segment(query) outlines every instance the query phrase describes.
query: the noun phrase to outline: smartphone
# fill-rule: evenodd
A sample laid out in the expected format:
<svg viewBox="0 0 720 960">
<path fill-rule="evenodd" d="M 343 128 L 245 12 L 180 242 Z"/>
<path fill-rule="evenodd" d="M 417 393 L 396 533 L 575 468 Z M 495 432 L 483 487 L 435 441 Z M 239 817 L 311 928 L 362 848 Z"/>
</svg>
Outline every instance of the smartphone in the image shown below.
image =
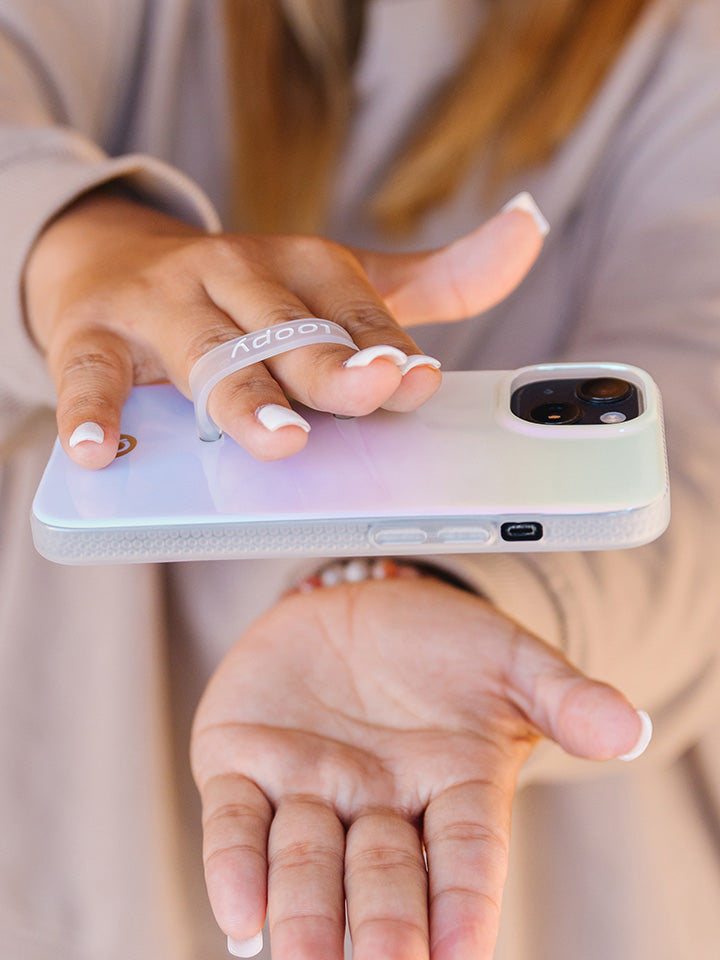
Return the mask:
<svg viewBox="0 0 720 960">
<path fill-rule="evenodd" d="M 116 460 L 104 470 L 88 472 L 71 462 L 57 441 L 34 499 L 31 522 L 36 549 L 51 560 L 71 565 L 248 557 L 414 555 L 508 551 L 595 550 L 634 547 L 658 538 L 669 522 L 669 488 L 660 395 L 650 376 L 639 368 L 617 363 L 540 364 L 516 370 L 445 373 L 440 390 L 418 410 L 407 414 L 379 410 L 368 416 L 348 419 L 300 408 L 312 427 L 304 450 L 282 461 L 258 462 L 227 436 L 208 443 L 197 436 L 193 405 L 168 384 L 134 387 L 123 411 L 121 443 Z"/>
</svg>

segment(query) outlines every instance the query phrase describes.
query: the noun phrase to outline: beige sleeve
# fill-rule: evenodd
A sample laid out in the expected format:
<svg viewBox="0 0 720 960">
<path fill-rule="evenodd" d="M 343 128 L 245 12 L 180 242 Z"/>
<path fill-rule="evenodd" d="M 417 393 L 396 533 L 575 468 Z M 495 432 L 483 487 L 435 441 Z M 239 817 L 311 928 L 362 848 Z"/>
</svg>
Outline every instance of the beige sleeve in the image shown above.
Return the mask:
<svg viewBox="0 0 720 960">
<path fill-rule="evenodd" d="M 26 256 L 44 225 L 78 196 L 109 181 L 122 179 L 147 202 L 212 231 L 219 228 L 218 217 L 204 193 L 188 178 L 166 163 L 144 155 L 111 156 L 99 144 L 112 119 L 100 113 L 99 102 L 114 104 L 118 90 L 115 73 L 99 69 L 106 50 L 112 49 L 117 59 L 121 36 L 115 46 L 106 42 L 117 25 L 94 13 L 98 5 L 86 3 L 61 4 L 62 10 L 29 0 L 0 4 L 0 240 L 0 442 L 34 406 L 54 404 L 54 390 L 42 358 L 29 337 L 23 320 L 22 277 Z M 82 21 L 84 42 L 79 46 L 74 39 Z M 124 35 L 128 43 L 134 39 L 127 29 Z M 66 58 L 60 54 L 64 43 Z"/>
</svg>

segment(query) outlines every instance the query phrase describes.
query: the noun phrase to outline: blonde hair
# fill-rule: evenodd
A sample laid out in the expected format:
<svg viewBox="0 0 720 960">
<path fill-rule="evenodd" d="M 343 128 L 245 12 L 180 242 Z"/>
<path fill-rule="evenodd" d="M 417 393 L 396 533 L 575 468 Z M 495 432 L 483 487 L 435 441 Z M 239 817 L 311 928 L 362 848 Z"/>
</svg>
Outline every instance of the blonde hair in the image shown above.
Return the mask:
<svg viewBox="0 0 720 960">
<path fill-rule="evenodd" d="M 489 0 L 482 33 L 454 77 L 439 91 L 420 123 L 401 149 L 372 203 L 377 222 L 390 231 L 410 230 L 425 213 L 451 195 L 476 160 L 482 156 L 488 166 L 490 188 L 496 188 L 508 177 L 548 160 L 578 122 L 648 0 Z M 234 185 L 238 227 L 266 231 L 318 231 L 327 206 L 329 184 L 352 110 L 352 69 L 361 34 L 364 0 L 226 0 L 228 49 L 234 105 L 236 157 Z"/>
</svg>

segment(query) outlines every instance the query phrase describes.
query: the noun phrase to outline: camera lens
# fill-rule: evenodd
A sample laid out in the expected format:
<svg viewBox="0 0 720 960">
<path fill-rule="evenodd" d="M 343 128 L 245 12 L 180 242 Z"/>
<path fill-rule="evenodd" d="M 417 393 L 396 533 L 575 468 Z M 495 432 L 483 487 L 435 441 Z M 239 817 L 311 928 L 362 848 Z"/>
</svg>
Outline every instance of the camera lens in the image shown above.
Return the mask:
<svg viewBox="0 0 720 960">
<path fill-rule="evenodd" d="M 538 405 L 531 410 L 530 415 L 533 421 L 545 424 L 568 424 L 576 422 L 581 416 L 581 412 L 577 405 L 569 402 L 557 402 Z"/>
<path fill-rule="evenodd" d="M 577 396 L 584 401 L 594 403 L 612 403 L 619 402 L 628 398 L 632 392 L 632 385 L 622 379 L 607 377 L 601 377 L 585 381 L 576 389 Z"/>
</svg>

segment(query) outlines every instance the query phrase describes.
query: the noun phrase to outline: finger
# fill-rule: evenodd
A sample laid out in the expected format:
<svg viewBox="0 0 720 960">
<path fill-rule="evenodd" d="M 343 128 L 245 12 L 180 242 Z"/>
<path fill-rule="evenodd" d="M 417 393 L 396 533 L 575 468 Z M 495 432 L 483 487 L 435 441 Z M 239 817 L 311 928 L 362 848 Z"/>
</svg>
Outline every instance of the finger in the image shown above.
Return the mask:
<svg viewBox="0 0 720 960">
<path fill-rule="evenodd" d="M 345 879 L 350 930 L 352 936 L 354 960 L 374 960 L 379 957 L 399 957 L 426 960 L 428 954 L 427 877 L 419 835 L 415 827 L 396 813 L 377 811 L 359 817 L 350 828 L 347 836 Z"/>
<path fill-rule="evenodd" d="M 431 951 L 432 960 L 491 960 L 498 934 L 502 894 L 507 872 L 511 805 L 513 792 L 511 780 L 505 776 L 453 787 L 432 800 L 426 811 L 424 821 L 424 839 L 428 856 Z"/>
<path fill-rule="evenodd" d="M 219 382 L 211 391 L 208 400 L 208 412 L 219 428 L 260 460 L 275 460 L 295 454 L 305 445 L 310 427 L 306 420 L 292 408 L 284 392 L 264 363 L 259 362 L 234 372 Z M 149 334 L 150 342 L 158 355 L 162 355 L 168 376 L 185 395 L 190 397 L 189 378 L 193 366 L 200 357 L 219 345 L 232 341 L 245 332 L 204 294 L 191 306 L 187 306 L 180 317 L 161 316 L 155 320 Z M 307 316 L 307 309 L 301 304 L 294 306 L 296 314 Z"/>
<path fill-rule="evenodd" d="M 324 242 L 314 245 L 314 260 L 305 258 L 299 270 L 296 266 L 295 254 L 281 265 L 290 282 L 314 313 L 341 325 L 349 332 L 360 352 L 346 359 L 341 369 L 331 366 L 318 384 L 314 406 L 356 416 L 366 411 L 359 404 L 372 404 L 371 410 L 380 405 L 378 393 L 374 392 L 366 370 L 371 365 L 394 363 L 401 373 L 394 372 L 394 390 L 380 402 L 385 408 L 404 411 L 415 409 L 431 397 L 440 385 L 439 361 L 423 354 L 415 342 L 399 325 L 371 284 L 356 257 L 345 248 Z M 294 378 L 296 357 L 287 355 L 274 361 L 282 378 Z M 389 346 L 400 353 L 397 359 L 386 355 L 384 349 Z M 316 283 L 319 274 L 324 278 L 322 284 Z M 338 404 L 345 404 L 345 409 L 338 409 Z"/>
<path fill-rule="evenodd" d="M 311 316 L 330 320 L 344 327 L 360 349 L 358 353 L 339 345 L 310 346 L 284 353 L 265 362 L 286 393 L 313 408 L 354 417 L 371 412 L 393 397 L 397 408 L 411 409 L 425 400 L 439 387 L 438 361 L 423 357 L 414 341 L 399 327 L 368 281 L 355 257 L 343 247 L 315 237 L 277 237 L 254 252 L 253 265 L 249 270 L 247 243 L 238 250 L 238 264 L 223 262 L 216 265 L 206 288 L 214 303 L 244 330 L 253 331 L 289 320 Z M 406 383 L 402 375 L 406 365 L 412 369 Z"/>
<path fill-rule="evenodd" d="M 534 263 L 542 247 L 545 228 L 539 218 L 522 205 L 505 209 L 471 233 L 440 249 L 411 254 L 383 254 L 366 251 L 355 251 L 372 283 L 400 324 L 404 326 L 456 320 L 482 313 L 497 304 L 516 288 Z"/>
<path fill-rule="evenodd" d="M 213 777 L 201 786 L 203 813 L 203 858 L 207 891 L 218 925 L 233 941 L 242 942 L 254 938 L 262 929 L 266 911 L 267 869 L 267 840 L 273 811 L 262 791 L 251 781 L 239 775 L 228 774 Z"/>
<path fill-rule="evenodd" d="M 133 363 L 129 349 L 122 339 L 110 331 L 98 329 L 84 329 L 71 333 L 62 340 L 57 338 L 48 356 L 48 365 L 55 383 L 58 397 L 57 408 L 58 434 L 63 447 L 72 460 L 85 468 L 98 469 L 107 466 L 116 456 L 120 439 L 121 411 L 133 382 Z"/>
<path fill-rule="evenodd" d="M 343 882 L 344 830 L 335 813 L 326 805 L 317 801 L 299 798 L 286 800 L 279 805 L 270 833 L 269 912 L 273 960 L 286 960 L 291 957 L 311 957 L 317 960 L 342 960 L 345 920 Z"/>
<path fill-rule="evenodd" d="M 518 631 L 513 641 L 513 654 L 507 685 L 508 695 L 536 728 L 571 754 L 589 759 L 602 760 L 632 754 L 649 741 L 649 718 L 635 709 L 621 692 L 610 685 L 587 678 L 558 652 L 522 631 Z"/>
</svg>

